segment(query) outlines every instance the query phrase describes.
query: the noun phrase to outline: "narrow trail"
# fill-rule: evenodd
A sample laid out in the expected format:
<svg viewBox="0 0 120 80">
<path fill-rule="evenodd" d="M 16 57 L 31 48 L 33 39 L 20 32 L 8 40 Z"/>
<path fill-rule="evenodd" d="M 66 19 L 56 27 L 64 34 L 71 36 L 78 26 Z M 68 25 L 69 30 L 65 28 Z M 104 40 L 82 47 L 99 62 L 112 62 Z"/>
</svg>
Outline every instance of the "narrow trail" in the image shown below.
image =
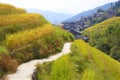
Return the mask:
<svg viewBox="0 0 120 80">
<path fill-rule="evenodd" d="M 55 55 L 51 56 L 47 58 L 36 60 L 32 60 L 26 63 L 21 64 L 18 68 L 16 72 L 16 73 L 11 74 L 7 76 L 7 80 L 32 80 L 32 75 L 34 71 L 36 68 L 36 66 L 35 65 L 39 63 L 40 64 L 45 63 L 43 62 L 48 62 L 53 61 L 61 57 L 62 55 L 70 53 L 70 47 L 71 43 L 65 43 L 63 47 L 62 52 L 59 53 Z"/>
</svg>

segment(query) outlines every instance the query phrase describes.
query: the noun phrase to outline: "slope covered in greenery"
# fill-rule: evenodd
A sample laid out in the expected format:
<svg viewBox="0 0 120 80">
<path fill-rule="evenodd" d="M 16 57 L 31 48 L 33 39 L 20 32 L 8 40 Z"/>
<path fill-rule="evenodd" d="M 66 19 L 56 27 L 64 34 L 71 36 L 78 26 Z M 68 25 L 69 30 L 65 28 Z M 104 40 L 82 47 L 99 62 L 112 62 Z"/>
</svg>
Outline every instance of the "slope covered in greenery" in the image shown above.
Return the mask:
<svg viewBox="0 0 120 80">
<path fill-rule="evenodd" d="M 14 7 L 14 6 L 7 4 L 0 3 L 0 16 L 3 15 L 12 14 L 16 14 L 25 13 L 27 12 L 23 9 Z"/>
<path fill-rule="evenodd" d="M 76 40 L 72 45 L 71 49 L 71 53 L 62 57 L 59 59 L 55 61 L 50 63 L 46 63 L 43 65 L 38 65 L 37 72 L 36 74 L 37 80 L 119 80 L 120 78 L 120 63 L 110 57 L 104 53 L 100 51 L 99 50 L 92 47 L 88 44 L 81 40 Z"/>
<path fill-rule="evenodd" d="M 120 17 L 114 17 L 112 18 L 107 20 L 102 22 L 103 23 L 100 23 L 85 30 L 83 34 L 88 36 L 90 40 L 89 41 L 92 46 L 94 46 L 99 49 L 105 52 L 112 57 L 117 60 L 120 61 Z"/>
<path fill-rule="evenodd" d="M 39 26 L 41 26 L 48 23 L 48 21 L 43 18 L 43 16 L 36 14 L 24 13 L 26 14 L 12 14 L 0 16 L 0 40 L 4 40 L 6 35 L 8 34 L 12 34 L 20 31 L 28 29 L 35 28 Z"/>
<path fill-rule="evenodd" d="M 7 4 L 0 4 L 0 79 L 1 80 L 3 76 L 9 73 L 16 71 L 16 69 L 18 66 L 20 64 L 24 62 L 30 61 L 30 60 L 43 58 L 61 51 L 62 47 L 65 42 L 73 41 L 74 39 L 74 37 L 68 32 L 58 27 L 54 26 L 47 21 L 43 16 L 37 14 L 25 13 L 25 10 L 19 9 Z"/>
<path fill-rule="evenodd" d="M 20 62 L 25 62 L 32 59 L 39 58 L 47 57 L 48 55 L 61 51 L 62 45 L 63 47 L 64 42 L 68 41 L 72 41 L 74 40 L 73 36 L 69 33 L 65 31 L 60 28 L 55 27 L 49 24 L 44 25 L 43 27 L 39 27 L 34 29 L 24 31 L 14 34 L 7 36 L 6 41 L 6 46 L 9 51 L 13 54 L 14 54 L 14 57 Z"/>
</svg>

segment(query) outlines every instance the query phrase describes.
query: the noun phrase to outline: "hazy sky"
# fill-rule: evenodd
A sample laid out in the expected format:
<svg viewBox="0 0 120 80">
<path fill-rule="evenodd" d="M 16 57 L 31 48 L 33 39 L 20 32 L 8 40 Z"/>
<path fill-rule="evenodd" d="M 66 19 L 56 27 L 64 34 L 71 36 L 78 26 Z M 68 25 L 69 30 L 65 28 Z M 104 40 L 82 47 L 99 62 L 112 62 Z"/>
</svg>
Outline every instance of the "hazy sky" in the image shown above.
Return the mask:
<svg viewBox="0 0 120 80">
<path fill-rule="evenodd" d="M 0 0 L 0 3 L 8 3 L 14 5 L 14 6 L 23 8 L 28 9 L 33 8 L 43 10 L 47 10 L 61 13 L 74 14 L 80 13 L 80 12 L 95 8 L 96 7 L 103 5 L 110 2 L 119 1 L 117 0 Z"/>
</svg>

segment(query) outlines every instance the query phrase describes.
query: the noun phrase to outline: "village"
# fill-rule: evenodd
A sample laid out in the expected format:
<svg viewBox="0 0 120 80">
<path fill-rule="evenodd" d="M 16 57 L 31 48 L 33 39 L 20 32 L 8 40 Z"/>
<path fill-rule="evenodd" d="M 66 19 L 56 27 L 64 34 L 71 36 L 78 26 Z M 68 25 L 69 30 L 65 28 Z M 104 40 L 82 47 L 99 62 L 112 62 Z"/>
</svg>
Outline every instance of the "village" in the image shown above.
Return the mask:
<svg viewBox="0 0 120 80">
<path fill-rule="evenodd" d="M 86 37 L 82 37 L 81 35 L 83 30 L 96 24 L 103 21 L 116 15 L 116 13 L 114 9 L 111 8 L 107 10 L 106 11 L 101 9 L 98 9 L 96 13 L 93 13 L 93 14 L 86 17 L 87 16 L 83 17 L 85 16 L 81 17 L 80 18 L 80 19 L 74 22 L 65 22 L 61 23 L 63 24 L 63 28 L 68 31 L 72 33 L 75 37 L 75 38 L 79 39 L 83 39 L 88 40 L 88 38 Z"/>
</svg>

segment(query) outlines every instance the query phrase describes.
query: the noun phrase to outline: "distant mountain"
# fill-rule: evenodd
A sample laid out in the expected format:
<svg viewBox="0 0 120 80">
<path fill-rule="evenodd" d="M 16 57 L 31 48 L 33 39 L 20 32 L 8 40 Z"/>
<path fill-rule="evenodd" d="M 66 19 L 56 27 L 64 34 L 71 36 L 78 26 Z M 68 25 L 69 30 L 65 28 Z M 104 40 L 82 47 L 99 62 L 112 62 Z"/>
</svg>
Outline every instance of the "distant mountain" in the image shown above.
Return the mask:
<svg viewBox="0 0 120 80">
<path fill-rule="evenodd" d="M 58 13 L 50 11 L 45 10 L 33 9 L 29 9 L 26 11 L 32 13 L 30 12 L 34 13 L 38 13 L 41 14 L 49 21 L 53 24 L 57 24 L 55 25 L 59 24 L 65 20 L 73 16 L 74 15 L 66 14 Z"/>
<path fill-rule="evenodd" d="M 78 20 L 82 17 L 92 15 L 90 14 L 96 13 L 98 9 L 101 9 L 106 10 L 112 6 L 116 5 L 115 4 L 115 2 L 111 3 L 109 3 L 102 6 L 100 6 L 96 8 L 83 12 L 76 15 L 64 21 L 65 22 L 74 22 Z"/>
</svg>

